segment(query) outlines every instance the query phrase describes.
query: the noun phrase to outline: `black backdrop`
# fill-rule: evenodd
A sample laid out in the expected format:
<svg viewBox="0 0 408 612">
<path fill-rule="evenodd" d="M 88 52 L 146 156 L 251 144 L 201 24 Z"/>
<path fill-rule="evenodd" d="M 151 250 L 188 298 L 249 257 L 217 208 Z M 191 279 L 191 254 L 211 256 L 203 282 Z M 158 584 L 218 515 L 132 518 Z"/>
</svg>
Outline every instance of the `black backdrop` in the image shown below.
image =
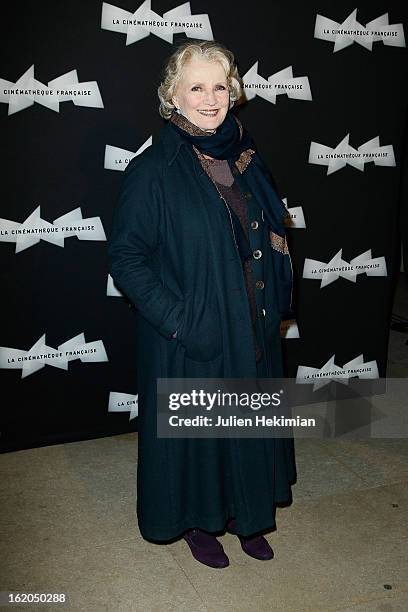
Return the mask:
<svg viewBox="0 0 408 612">
<path fill-rule="evenodd" d="M 138 422 L 126 403 L 115 412 L 108 411 L 110 392 L 137 395 L 136 380 L 134 313 L 124 298 L 107 295 L 106 241 L 66 237 L 63 248 L 44 239 L 16 253 L 16 242 L 9 242 L 12 223 L 21 224 L 40 206 L 41 217 L 49 224 L 80 206 L 83 218 L 99 218 L 107 237 L 122 173 L 104 167 L 106 145 L 135 152 L 161 128 L 157 94 L 163 63 L 176 44 L 186 39 L 185 33 L 176 33 L 171 44 L 153 33 L 126 47 L 126 35 L 101 28 L 102 1 L 71 2 L 12 3 L 2 21 L 1 51 L 2 197 L 0 248 L 1 257 L 2 319 L 0 344 L 2 412 L 1 439 L 3 451 L 135 430 Z M 299 337 L 283 340 L 289 375 L 296 376 L 298 365 L 320 368 L 334 355 L 338 367 L 363 354 L 364 362 L 376 362 L 381 377 L 386 375 L 386 354 L 393 279 L 399 267 L 400 240 L 398 223 L 406 197 L 406 179 L 402 178 L 407 131 L 407 50 L 399 34 L 393 46 L 374 40 L 371 51 L 356 42 L 333 53 L 334 43 L 314 37 L 317 14 L 341 24 L 356 8 L 354 1 L 326 2 L 282 1 L 249 3 L 238 0 L 222 2 L 195 0 L 190 3 L 192 15 L 208 14 L 214 39 L 223 43 L 235 53 L 241 77 L 258 61 L 258 74 L 264 79 L 291 65 L 294 77 L 308 77 L 312 100 L 278 94 L 276 104 L 258 95 L 237 109 L 238 116 L 253 136 L 289 207 L 302 206 L 306 227 L 289 230 L 297 280 Z M 7 90 L 33 65 L 35 77 L 42 85 L 76 69 L 79 82 L 96 82 L 104 107 L 74 105 L 72 101 L 60 101 L 58 113 L 37 102 L 9 115 L 17 99 L 8 100 Z M 396 166 L 366 163 L 361 171 L 349 164 L 327 175 L 327 166 L 308 163 L 312 141 L 333 149 L 347 136 L 354 150 L 377 136 L 380 146 L 392 146 Z M 386 276 L 357 275 L 355 282 L 341 277 L 322 288 L 318 279 L 301 278 L 306 258 L 328 263 L 341 248 L 346 263 L 371 249 L 373 258 L 384 257 Z M 97 342 L 97 361 L 70 360 L 65 368 L 47 364 L 22 378 L 20 357 L 45 334 L 45 344 L 53 349 L 83 333 L 85 343 Z M 407 9 L 393 0 L 372 0 L 358 4 L 357 20 L 363 26 L 388 12 L 389 24 L 402 24 L 407 36 Z M 152 10 L 160 16 L 178 6 L 175 2 L 159 0 L 152 2 Z M 133 13 L 141 4 L 131 0 L 121 0 L 116 6 Z"/>
</svg>

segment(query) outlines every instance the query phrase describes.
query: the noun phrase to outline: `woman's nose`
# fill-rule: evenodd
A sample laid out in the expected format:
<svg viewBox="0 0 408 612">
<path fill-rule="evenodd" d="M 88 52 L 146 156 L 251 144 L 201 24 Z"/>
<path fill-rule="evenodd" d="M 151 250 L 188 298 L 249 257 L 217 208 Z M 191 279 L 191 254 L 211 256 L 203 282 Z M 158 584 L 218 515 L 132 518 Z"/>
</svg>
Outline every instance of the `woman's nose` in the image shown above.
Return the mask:
<svg viewBox="0 0 408 612">
<path fill-rule="evenodd" d="M 214 104 L 216 101 L 216 97 L 214 92 L 212 91 L 210 92 L 206 92 L 204 96 L 206 103 L 210 104 Z"/>
</svg>

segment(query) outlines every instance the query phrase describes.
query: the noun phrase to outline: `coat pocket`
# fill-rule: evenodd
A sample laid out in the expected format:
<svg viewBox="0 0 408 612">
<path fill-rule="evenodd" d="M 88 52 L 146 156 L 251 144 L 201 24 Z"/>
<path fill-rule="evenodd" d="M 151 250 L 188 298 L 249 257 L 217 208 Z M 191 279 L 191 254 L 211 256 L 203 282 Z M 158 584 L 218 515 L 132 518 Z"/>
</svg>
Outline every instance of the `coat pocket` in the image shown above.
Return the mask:
<svg viewBox="0 0 408 612">
<path fill-rule="evenodd" d="M 212 361 L 218 358 L 222 352 L 222 330 L 217 303 L 213 301 L 206 302 L 200 306 L 195 307 L 191 296 L 186 295 L 184 313 L 182 323 L 177 335 L 178 340 L 185 349 L 185 357 L 193 361 L 200 362 L 207 362 Z"/>
<path fill-rule="evenodd" d="M 190 359 L 185 355 L 184 360 L 184 378 L 223 378 L 224 364 L 223 353 L 220 353 L 216 358 L 209 361 L 197 361 Z"/>
</svg>

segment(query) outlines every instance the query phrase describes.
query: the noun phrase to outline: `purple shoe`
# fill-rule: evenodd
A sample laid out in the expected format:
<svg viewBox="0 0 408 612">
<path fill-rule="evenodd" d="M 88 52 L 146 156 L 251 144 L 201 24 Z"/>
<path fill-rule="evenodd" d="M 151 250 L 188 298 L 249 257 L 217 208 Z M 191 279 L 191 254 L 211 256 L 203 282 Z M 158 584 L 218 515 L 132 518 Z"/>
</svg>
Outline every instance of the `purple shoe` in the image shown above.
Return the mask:
<svg viewBox="0 0 408 612">
<path fill-rule="evenodd" d="M 196 560 L 208 566 L 215 568 L 223 568 L 229 566 L 229 560 L 223 549 L 221 543 L 212 535 L 198 529 L 191 529 L 185 533 L 183 537 L 189 546 L 193 556 Z"/>
<path fill-rule="evenodd" d="M 235 519 L 231 519 L 227 525 L 227 530 L 232 533 L 237 535 L 240 541 L 243 551 L 250 556 L 259 560 L 268 560 L 274 558 L 274 553 L 271 547 L 265 538 L 261 535 L 255 536 L 242 536 L 236 533 L 235 529 L 236 527 L 236 523 Z"/>
</svg>

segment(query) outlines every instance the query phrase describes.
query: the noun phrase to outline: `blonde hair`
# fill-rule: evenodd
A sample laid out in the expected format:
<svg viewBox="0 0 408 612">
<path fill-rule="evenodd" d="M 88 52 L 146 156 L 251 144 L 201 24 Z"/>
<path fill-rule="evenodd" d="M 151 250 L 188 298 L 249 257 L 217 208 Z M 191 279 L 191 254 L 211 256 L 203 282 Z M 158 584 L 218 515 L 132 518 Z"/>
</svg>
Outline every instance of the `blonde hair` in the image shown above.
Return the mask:
<svg viewBox="0 0 408 612">
<path fill-rule="evenodd" d="M 183 75 L 183 69 L 190 60 L 194 58 L 207 60 L 212 62 L 219 61 L 225 70 L 230 96 L 230 108 L 243 96 L 243 82 L 238 72 L 233 53 L 220 43 L 213 41 L 201 41 L 195 42 L 187 41 L 179 46 L 175 52 L 169 57 L 164 67 L 163 75 L 163 79 L 157 91 L 160 102 L 159 113 L 164 119 L 169 119 L 175 107 L 172 101 L 177 86 Z"/>
</svg>

